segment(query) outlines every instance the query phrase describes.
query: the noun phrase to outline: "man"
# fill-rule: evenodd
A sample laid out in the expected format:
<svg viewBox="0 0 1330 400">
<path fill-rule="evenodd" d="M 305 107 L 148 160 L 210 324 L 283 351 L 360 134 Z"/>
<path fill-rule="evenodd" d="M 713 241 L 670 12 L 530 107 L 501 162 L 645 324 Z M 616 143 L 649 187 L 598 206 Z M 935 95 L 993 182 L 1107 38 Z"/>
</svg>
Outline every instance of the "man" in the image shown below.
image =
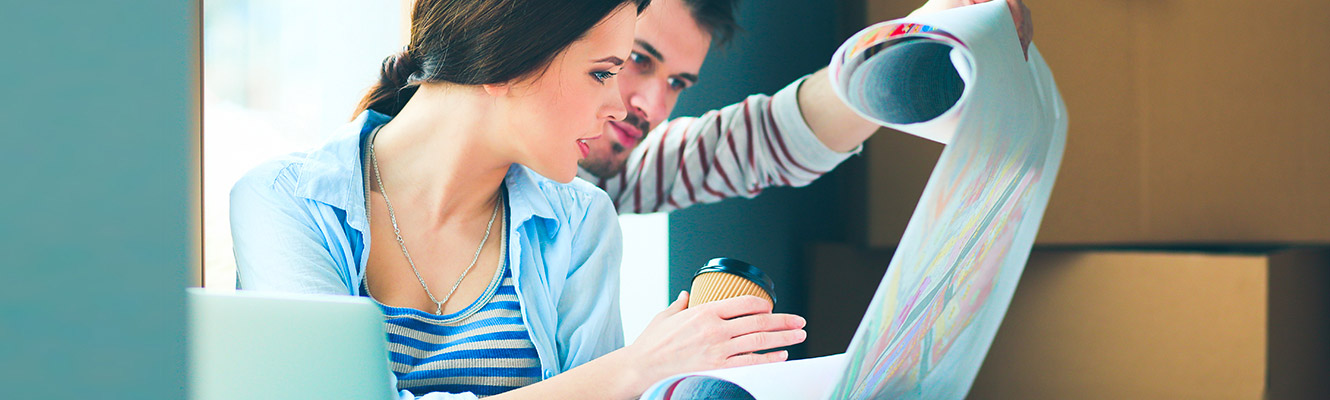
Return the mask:
<svg viewBox="0 0 1330 400">
<path fill-rule="evenodd" d="M 724 44 L 738 27 L 733 16 L 736 0 L 654 0 L 638 19 L 634 49 L 618 79 L 628 116 L 623 120 L 608 122 L 601 137 L 590 142 L 591 152 L 582 162 L 579 176 L 605 189 L 614 200 L 619 213 L 644 213 L 675 210 L 699 203 L 716 202 L 732 196 L 754 197 L 768 186 L 805 186 L 860 150 L 860 146 L 879 126 L 858 116 L 833 93 L 826 68 L 794 82 L 772 96 L 752 95 L 742 102 L 698 116 L 666 121 L 680 93 L 698 81 L 698 72 L 713 41 Z M 1020 0 L 1007 0 L 1024 47 L 1028 46 L 1032 33 L 1029 12 Z M 931 0 L 914 13 L 919 14 L 983 2 L 990 0 Z"/>
</svg>

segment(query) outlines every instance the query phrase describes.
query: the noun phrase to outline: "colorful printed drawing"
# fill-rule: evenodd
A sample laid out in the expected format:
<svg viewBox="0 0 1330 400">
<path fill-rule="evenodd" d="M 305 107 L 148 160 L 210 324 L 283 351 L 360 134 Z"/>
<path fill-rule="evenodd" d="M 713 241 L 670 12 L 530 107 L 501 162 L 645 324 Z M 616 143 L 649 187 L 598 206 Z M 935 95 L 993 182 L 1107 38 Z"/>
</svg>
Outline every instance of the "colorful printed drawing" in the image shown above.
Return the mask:
<svg viewBox="0 0 1330 400">
<path fill-rule="evenodd" d="M 1024 94 L 1029 112 L 1012 112 L 999 93 L 1022 85 L 979 85 L 966 88 L 967 94 L 950 113 L 956 118 L 955 133 L 945 149 L 860 327 L 847 351 L 848 363 L 831 399 L 918 398 L 963 398 L 1002 318 L 1028 256 L 1059 165 L 1066 131 L 1061 101 L 1050 79 L 1048 88 L 1022 82 L 1032 92 Z M 923 24 L 883 24 L 867 31 L 847 49 L 832 76 L 844 83 L 867 58 L 910 37 L 952 46 L 952 60 L 967 83 L 995 81 L 981 77 L 994 72 L 972 63 L 989 55 L 977 53 L 991 49 L 969 49 L 963 40 L 971 35 L 951 33 Z M 965 106 L 973 110 L 1004 110 L 1008 112 L 979 115 L 964 112 Z M 1009 76 L 1023 71 L 998 71 L 995 76 Z M 1039 107 L 1041 101 L 1056 100 L 1056 105 Z"/>
<path fill-rule="evenodd" d="M 969 390 L 1008 307 L 1031 250 L 1060 165 L 1067 132 L 1066 109 L 1049 69 L 1034 44 L 1023 54 L 1006 3 L 988 2 L 901 21 L 880 22 L 848 39 L 832 57 L 829 73 L 836 94 L 863 118 L 897 130 L 946 145 L 883 278 L 845 354 L 794 361 L 678 375 L 656 383 L 643 398 L 713 398 L 701 383 L 728 383 L 759 399 L 964 399 Z M 928 111 L 919 118 L 877 118 L 893 107 L 907 112 Z M 676 393 L 682 382 L 693 382 L 689 389 Z"/>
<path fill-rule="evenodd" d="M 869 349 L 850 349 L 850 354 L 882 357 L 874 360 L 851 360 L 848 375 L 856 384 L 834 398 L 875 398 L 899 396 L 918 386 L 922 376 L 945 355 L 958 337 L 980 312 L 997 282 L 999 273 L 1025 216 L 1023 212 L 1036 194 L 1034 184 L 1041 180 L 1042 161 L 1047 153 L 1047 142 L 1042 146 L 1032 143 L 988 143 L 965 146 L 959 139 L 951 157 L 986 159 L 985 168 L 941 168 L 934 174 L 951 178 L 929 181 L 942 185 L 927 191 L 921 204 L 923 215 L 938 215 L 923 225 L 930 227 L 915 238 L 907 237 L 901 241 L 902 248 L 913 247 L 921 251 L 899 251 L 899 258 L 893 260 L 880 292 L 901 293 L 908 287 L 909 297 L 881 296 L 887 301 L 869 306 L 879 314 L 871 323 L 865 323 L 869 331 L 856 343 Z M 959 154 L 965 150 L 975 151 L 1001 147 L 1010 151 L 1000 154 Z M 944 197 L 939 193 L 956 193 Z"/>
</svg>

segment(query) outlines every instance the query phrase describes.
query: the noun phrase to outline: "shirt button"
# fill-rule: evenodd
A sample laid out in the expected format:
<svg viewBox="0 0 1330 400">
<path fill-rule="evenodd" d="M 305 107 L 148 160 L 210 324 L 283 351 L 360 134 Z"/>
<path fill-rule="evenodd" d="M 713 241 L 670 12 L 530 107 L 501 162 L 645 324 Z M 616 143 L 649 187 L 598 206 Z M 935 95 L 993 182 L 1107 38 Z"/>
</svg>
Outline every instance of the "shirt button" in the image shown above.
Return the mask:
<svg viewBox="0 0 1330 400">
<path fill-rule="evenodd" d="M 554 373 L 551 369 L 547 369 L 543 371 L 543 378 L 545 379 L 549 379 L 553 377 Z"/>
</svg>

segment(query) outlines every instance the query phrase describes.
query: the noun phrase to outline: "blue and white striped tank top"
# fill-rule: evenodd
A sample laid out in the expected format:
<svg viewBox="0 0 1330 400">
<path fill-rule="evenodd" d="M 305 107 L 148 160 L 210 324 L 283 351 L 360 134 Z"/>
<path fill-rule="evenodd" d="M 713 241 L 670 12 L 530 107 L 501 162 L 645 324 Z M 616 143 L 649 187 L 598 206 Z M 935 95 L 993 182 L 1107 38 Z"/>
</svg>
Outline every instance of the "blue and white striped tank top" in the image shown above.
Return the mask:
<svg viewBox="0 0 1330 400">
<path fill-rule="evenodd" d="M 522 319 L 520 305 L 506 259 L 506 235 L 500 235 L 502 260 L 488 288 L 476 301 L 461 311 L 440 316 L 410 308 L 393 307 L 378 303 L 384 312 L 391 368 L 398 379 L 398 390 L 408 390 L 417 395 L 432 392 L 462 393 L 471 392 L 479 396 L 495 395 L 539 381 L 541 372 L 538 355 Z"/>
</svg>

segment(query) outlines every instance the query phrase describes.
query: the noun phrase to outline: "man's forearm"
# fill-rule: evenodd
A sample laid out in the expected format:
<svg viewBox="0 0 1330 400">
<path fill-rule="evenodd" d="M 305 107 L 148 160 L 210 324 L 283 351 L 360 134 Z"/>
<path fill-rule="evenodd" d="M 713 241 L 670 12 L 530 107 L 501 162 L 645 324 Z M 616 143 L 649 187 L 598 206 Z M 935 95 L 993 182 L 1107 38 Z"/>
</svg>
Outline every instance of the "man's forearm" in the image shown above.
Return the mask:
<svg viewBox="0 0 1330 400">
<path fill-rule="evenodd" d="M 798 93 L 799 107 L 805 121 L 819 140 L 830 149 L 839 152 L 849 152 L 869 138 L 880 126 L 859 116 L 834 93 L 827 68 L 823 68 L 806 79 L 800 87 Z"/>
<path fill-rule="evenodd" d="M 800 93 L 807 82 L 803 79 L 792 83 L 771 96 L 751 95 L 743 101 L 699 116 L 673 119 L 652 130 L 627 159 L 623 174 L 605 180 L 592 176 L 590 180 L 609 193 L 620 213 L 639 213 L 675 210 L 695 204 L 716 202 L 731 197 L 754 197 L 764 188 L 775 186 L 805 186 L 852 155 L 848 152 L 831 150 L 813 133 L 801 116 Z"/>
</svg>

